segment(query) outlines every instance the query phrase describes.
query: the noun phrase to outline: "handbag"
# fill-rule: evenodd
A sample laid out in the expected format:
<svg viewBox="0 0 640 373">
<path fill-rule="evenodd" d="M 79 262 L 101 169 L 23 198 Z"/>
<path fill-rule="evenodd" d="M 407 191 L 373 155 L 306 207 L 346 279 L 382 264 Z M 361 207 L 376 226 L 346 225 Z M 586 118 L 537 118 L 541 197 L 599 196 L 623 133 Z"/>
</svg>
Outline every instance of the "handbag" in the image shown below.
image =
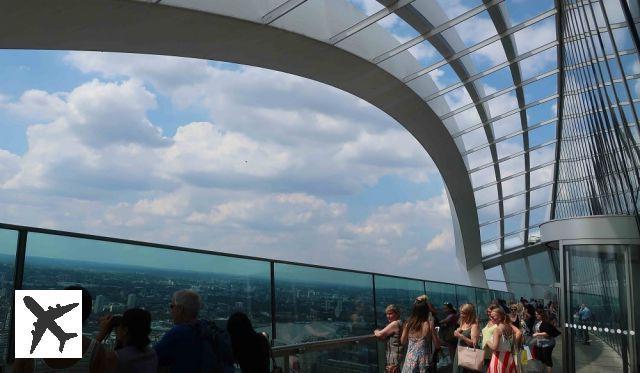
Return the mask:
<svg viewBox="0 0 640 373">
<path fill-rule="evenodd" d="M 484 350 L 476 347 L 458 346 L 457 348 L 458 366 L 463 368 L 472 370 L 477 371 L 482 371 L 484 362 Z"/>
<path fill-rule="evenodd" d="M 528 362 L 528 354 L 526 350 L 521 350 L 520 353 L 520 362 L 521 366 L 526 366 Z"/>
</svg>

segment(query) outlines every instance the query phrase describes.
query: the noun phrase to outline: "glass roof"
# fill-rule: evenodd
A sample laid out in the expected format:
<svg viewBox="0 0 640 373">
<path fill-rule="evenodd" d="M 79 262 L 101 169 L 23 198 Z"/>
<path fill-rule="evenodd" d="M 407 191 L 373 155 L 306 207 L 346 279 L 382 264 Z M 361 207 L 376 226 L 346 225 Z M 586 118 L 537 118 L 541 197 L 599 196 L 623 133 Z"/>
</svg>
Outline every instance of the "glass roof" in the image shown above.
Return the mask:
<svg viewBox="0 0 640 373">
<path fill-rule="evenodd" d="M 390 2 L 380 1 L 348 0 L 344 20 L 333 21 L 331 34 L 312 31 L 313 27 L 306 27 L 303 33 L 331 43 L 372 62 L 404 82 L 426 102 L 440 118 L 451 135 L 464 159 L 475 193 L 483 257 L 527 245 L 530 231 L 549 218 L 556 140 L 558 76 L 556 22 L 556 11 L 553 0 L 543 0 L 525 3 L 514 0 L 467 0 L 458 2 L 417 0 Z M 280 18 L 274 25 L 295 31 L 294 20 L 301 12 L 316 11 L 337 2 L 325 0 L 308 0 Z"/>
</svg>

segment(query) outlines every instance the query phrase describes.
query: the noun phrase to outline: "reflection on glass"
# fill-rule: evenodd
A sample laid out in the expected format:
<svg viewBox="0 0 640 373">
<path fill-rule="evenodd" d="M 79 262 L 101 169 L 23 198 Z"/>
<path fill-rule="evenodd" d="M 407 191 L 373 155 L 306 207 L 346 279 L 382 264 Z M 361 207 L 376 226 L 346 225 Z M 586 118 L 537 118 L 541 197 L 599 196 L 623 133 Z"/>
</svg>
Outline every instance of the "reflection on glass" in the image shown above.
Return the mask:
<svg viewBox="0 0 640 373">
<path fill-rule="evenodd" d="M 373 281 L 371 275 L 351 272 L 277 263 L 274 269 L 276 308 L 276 343 L 280 345 L 334 339 L 371 334 L 375 328 L 373 305 Z M 307 370 L 303 371 L 335 371 L 341 369 L 347 369 L 354 363 L 365 366 L 377 364 L 376 343 L 369 345 L 359 345 L 352 347 L 315 353 L 313 358 L 304 360 L 325 368 L 332 366 L 333 369 Z"/>
<path fill-rule="evenodd" d="M 150 310 L 152 317 L 152 329 L 151 338 L 154 342 L 172 327 L 169 306 L 172 294 L 180 289 L 193 289 L 202 296 L 203 306 L 199 317 L 215 321 L 221 327 L 225 327 L 226 320 L 231 313 L 237 310 L 247 313 L 257 330 L 270 331 L 271 320 L 270 309 L 270 268 L 267 262 L 125 244 L 35 233 L 30 233 L 28 237 L 24 273 L 24 289 L 60 289 L 73 284 L 79 284 L 87 288 L 93 295 L 93 313 L 84 329 L 86 334 L 96 334 L 98 317 L 107 313 L 121 313 L 127 308 L 140 307 Z"/>
<path fill-rule="evenodd" d="M 13 290 L 13 281 L 17 244 L 18 232 L 12 230 L 0 229 L 0 370 L 6 359 L 8 351 L 8 346 L 11 324 L 10 320 Z"/>
<path fill-rule="evenodd" d="M 466 286 L 456 285 L 457 305 L 458 307 L 465 303 L 476 304 L 475 292 L 475 288 Z"/>
<path fill-rule="evenodd" d="M 373 307 L 373 287 L 371 275 L 303 266 L 276 263 L 274 278 L 276 290 L 276 326 L 278 342 L 290 344 L 371 334 L 375 327 Z"/>
<path fill-rule="evenodd" d="M 455 285 L 442 283 L 432 282 L 426 281 L 425 286 L 429 300 L 436 308 L 437 310 L 442 311 L 445 302 L 451 303 L 456 306 L 457 302 Z M 444 313 L 439 311 L 439 319 L 444 319 Z"/>
<path fill-rule="evenodd" d="M 424 293 L 424 283 L 421 281 L 398 278 L 386 276 L 381 276 L 375 275 L 376 293 L 376 306 L 378 327 L 382 329 L 388 322 L 384 310 L 390 304 L 394 304 L 400 308 L 400 315 L 402 320 L 407 320 L 411 313 L 415 298 Z"/>
<path fill-rule="evenodd" d="M 567 287 L 568 301 L 567 315 L 572 325 L 570 329 L 571 345 L 576 371 L 587 372 L 616 371 L 628 371 L 636 353 L 633 338 L 630 334 L 630 291 L 626 261 L 635 262 L 628 258 L 633 255 L 637 256 L 638 247 L 633 247 L 622 245 L 576 245 L 565 246 L 569 270 Z"/>
<path fill-rule="evenodd" d="M 476 306 L 476 313 L 478 317 L 480 322 L 484 323 L 489 320 L 486 315 L 486 309 L 492 301 L 491 291 L 487 289 L 483 289 L 475 288 Z"/>
</svg>

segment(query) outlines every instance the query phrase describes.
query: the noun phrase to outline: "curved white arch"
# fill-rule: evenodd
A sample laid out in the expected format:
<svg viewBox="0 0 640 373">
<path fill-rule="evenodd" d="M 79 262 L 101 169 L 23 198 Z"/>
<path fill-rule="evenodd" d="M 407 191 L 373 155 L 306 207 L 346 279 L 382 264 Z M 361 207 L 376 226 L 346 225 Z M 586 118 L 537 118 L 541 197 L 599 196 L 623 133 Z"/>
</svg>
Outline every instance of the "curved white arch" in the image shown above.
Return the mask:
<svg viewBox="0 0 640 373">
<path fill-rule="evenodd" d="M 267 68 L 301 76 L 331 85 L 362 98 L 385 112 L 405 127 L 427 151 L 440 171 L 450 196 L 455 230 L 459 232 L 458 257 L 463 258 L 468 269 L 481 265 L 480 238 L 473 188 L 462 156 L 449 132 L 432 108 L 423 100 L 417 92 L 392 74 L 368 60 L 328 42 L 337 25 L 326 23 L 346 24 L 351 16 L 348 9 L 324 9 L 327 22 L 315 22 L 316 30 L 308 31 L 323 41 L 290 30 L 299 29 L 300 25 L 291 23 L 291 18 L 273 18 L 278 9 L 276 1 L 238 1 L 232 0 L 211 2 L 202 0 L 150 2 L 144 1 L 128 1 L 68 0 L 48 1 L 22 0 L 17 2 L 2 0 L 0 16 L 0 48 L 106 51 L 169 55 L 224 61 Z M 377 43 L 388 44 L 390 50 L 397 42 L 391 36 L 373 28 Z M 429 93 L 436 92 L 435 84 L 427 79 L 423 91 Z M 366 43 L 357 45 L 358 39 L 346 39 L 356 49 L 368 48 Z M 431 105 L 446 106 L 445 100 L 441 98 Z M 486 284 L 483 272 L 480 281 Z M 403 66 L 396 66 L 392 68 L 402 70 Z"/>
</svg>

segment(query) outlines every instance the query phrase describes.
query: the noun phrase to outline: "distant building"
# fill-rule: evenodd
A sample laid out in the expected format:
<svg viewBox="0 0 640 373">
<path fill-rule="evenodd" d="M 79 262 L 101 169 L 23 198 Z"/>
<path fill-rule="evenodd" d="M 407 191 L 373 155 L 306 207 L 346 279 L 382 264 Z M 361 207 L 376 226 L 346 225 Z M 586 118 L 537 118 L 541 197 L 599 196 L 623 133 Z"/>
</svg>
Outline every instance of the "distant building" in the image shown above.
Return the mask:
<svg viewBox="0 0 640 373">
<path fill-rule="evenodd" d="M 106 298 L 104 295 L 100 294 L 95 298 L 94 307 L 94 312 L 97 313 L 102 312 L 102 311 L 104 308 L 106 302 Z"/>
<path fill-rule="evenodd" d="M 129 294 L 127 300 L 127 309 L 134 308 L 136 307 L 137 303 L 137 296 L 134 294 Z"/>
</svg>

